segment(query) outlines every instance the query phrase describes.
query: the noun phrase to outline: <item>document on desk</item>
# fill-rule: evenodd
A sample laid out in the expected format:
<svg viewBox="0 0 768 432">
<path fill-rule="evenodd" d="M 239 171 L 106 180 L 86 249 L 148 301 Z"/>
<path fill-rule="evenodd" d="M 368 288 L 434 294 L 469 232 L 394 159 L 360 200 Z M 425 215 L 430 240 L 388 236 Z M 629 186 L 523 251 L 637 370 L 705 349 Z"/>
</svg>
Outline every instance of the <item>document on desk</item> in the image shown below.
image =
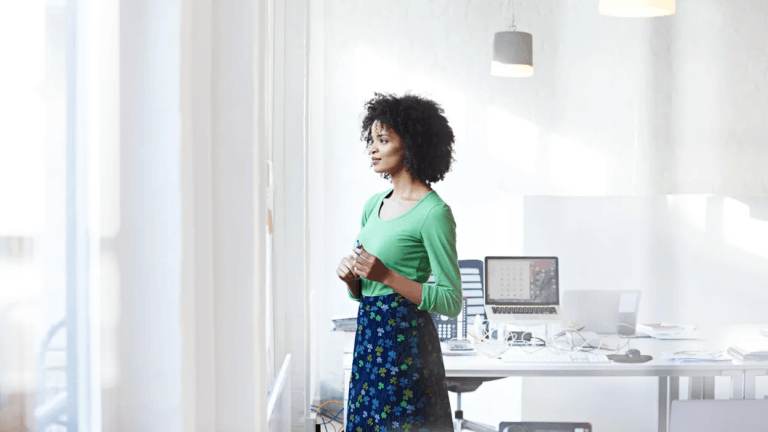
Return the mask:
<svg viewBox="0 0 768 432">
<path fill-rule="evenodd" d="M 443 356 L 470 356 L 477 355 L 477 351 L 475 349 L 467 350 L 466 349 L 460 350 L 451 350 L 445 342 L 441 342 L 440 344 Z"/>
<path fill-rule="evenodd" d="M 442 352 L 443 356 L 474 356 L 478 353 L 474 350 L 445 350 L 443 351 Z"/>
<path fill-rule="evenodd" d="M 701 339 L 696 325 L 682 324 L 656 323 L 651 324 L 637 324 L 637 331 L 644 333 L 651 337 L 656 339 L 671 340 Z"/>
<path fill-rule="evenodd" d="M 338 331 L 355 332 L 357 329 L 357 315 L 347 316 L 338 315 L 331 318 L 334 326 L 332 331 Z"/>
<path fill-rule="evenodd" d="M 687 351 L 667 352 L 663 352 L 661 357 L 664 359 L 673 361 L 679 363 L 732 363 L 732 358 L 724 351 L 710 351 L 688 350 Z"/>
</svg>

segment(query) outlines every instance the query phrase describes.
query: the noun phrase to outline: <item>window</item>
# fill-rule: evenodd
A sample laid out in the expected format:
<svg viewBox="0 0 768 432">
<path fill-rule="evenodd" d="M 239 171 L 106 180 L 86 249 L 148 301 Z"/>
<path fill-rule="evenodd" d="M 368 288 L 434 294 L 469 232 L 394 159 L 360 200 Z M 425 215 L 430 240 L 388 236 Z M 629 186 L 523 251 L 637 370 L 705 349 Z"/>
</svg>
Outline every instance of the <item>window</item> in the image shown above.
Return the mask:
<svg viewBox="0 0 768 432">
<path fill-rule="evenodd" d="M 0 51 L 4 56 L 4 64 L 0 71 L 0 228 L 0 431 L 20 431 L 70 432 L 86 429 L 77 427 L 83 410 L 75 401 L 84 399 L 89 374 L 81 372 L 87 357 L 80 354 L 87 346 L 87 314 L 83 313 L 84 273 L 87 241 L 80 209 L 84 208 L 81 159 L 74 139 L 74 91 L 73 34 L 74 0 L 27 0 L 6 4 L 0 18 Z"/>
</svg>

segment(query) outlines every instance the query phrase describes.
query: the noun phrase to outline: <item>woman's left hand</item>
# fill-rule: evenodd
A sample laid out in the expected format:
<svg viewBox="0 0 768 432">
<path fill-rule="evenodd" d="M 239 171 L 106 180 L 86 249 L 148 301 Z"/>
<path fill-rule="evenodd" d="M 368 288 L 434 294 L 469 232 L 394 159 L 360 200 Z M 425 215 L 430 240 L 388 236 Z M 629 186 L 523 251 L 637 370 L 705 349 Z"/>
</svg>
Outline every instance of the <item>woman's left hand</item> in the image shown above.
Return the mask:
<svg viewBox="0 0 768 432">
<path fill-rule="evenodd" d="M 383 282 L 391 270 L 375 256 L 365 251 L 364 247 L 361 243 L 359 250 L 358 248 L 353 248 L 353 252 L 356 254 L 355 259 L 353 262 L 353 272 L 356 274 L 369 280 L 383 283 Z"/>
</svg>

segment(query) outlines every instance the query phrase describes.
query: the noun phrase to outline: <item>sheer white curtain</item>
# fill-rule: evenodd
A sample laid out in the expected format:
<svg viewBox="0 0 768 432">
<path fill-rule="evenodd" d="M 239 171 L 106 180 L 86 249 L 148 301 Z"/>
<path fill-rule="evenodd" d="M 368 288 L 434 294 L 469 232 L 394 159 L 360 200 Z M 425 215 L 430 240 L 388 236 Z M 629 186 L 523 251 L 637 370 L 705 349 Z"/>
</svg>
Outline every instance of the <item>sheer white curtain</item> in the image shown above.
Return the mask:
<svg viewBox="0 0 768 432">
<path fill-rule="evenodd" d="M 39 0 L 4 5 L 0 20 L 0 50 L 5 58 L 0 73 L 0 207 L 0 430 L 25 430 L 36 427 L 35 410 L 57 399 L 56 413 L 65 416 L 67 408 L 67 262 L 66 258 L 67 238 L 67 97 L 67 2 L 50 3 Z M 63 430 L 61 426 L 52 426 L 50 431 Z"/>
<path fill-rule="evenodd" d="M 106 118 L 115 112 L 109 110 L 108 92 L 103 91 L 105 70 L 110 64 L 102 60 L 107 38 L 88 38 L 88 34 L 104 34 L 97 24 L 109 25 L 109 20 L 103 22 L 110 3 L 87 0 L 29 0 L 5 5 L 0 16 L 0 49 L 4 54 L 4 65 L 0 74 L 0 188 L 0 431 L 79 431 L 100 430 L 100 350 L 95 332 L 99 327 L 99 278 L 98 151 L 92 152 L 95 143 L 109 137 L 112 124 Z"/>
</svg>

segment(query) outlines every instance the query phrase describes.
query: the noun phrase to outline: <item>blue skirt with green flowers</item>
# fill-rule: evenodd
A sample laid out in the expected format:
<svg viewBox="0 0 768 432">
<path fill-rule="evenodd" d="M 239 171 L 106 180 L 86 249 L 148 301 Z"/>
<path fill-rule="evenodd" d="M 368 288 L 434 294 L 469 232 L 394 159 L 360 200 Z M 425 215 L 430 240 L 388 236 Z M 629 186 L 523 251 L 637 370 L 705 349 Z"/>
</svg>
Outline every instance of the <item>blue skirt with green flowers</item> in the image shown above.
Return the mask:
<svg viewBox="0 0 768 432">
<path fill-rule="evenodd" d="M 346 432 L 381 432 L 404 431 L 412 432 L 453 431 L 451 412 L 439 339 L 435 326 L 429 313 L 417 309 L 415 304 L 396 293 L 379 296 L 362 296 L 358 312 L 353 363 L 350 382 Z"/>
</svg>

